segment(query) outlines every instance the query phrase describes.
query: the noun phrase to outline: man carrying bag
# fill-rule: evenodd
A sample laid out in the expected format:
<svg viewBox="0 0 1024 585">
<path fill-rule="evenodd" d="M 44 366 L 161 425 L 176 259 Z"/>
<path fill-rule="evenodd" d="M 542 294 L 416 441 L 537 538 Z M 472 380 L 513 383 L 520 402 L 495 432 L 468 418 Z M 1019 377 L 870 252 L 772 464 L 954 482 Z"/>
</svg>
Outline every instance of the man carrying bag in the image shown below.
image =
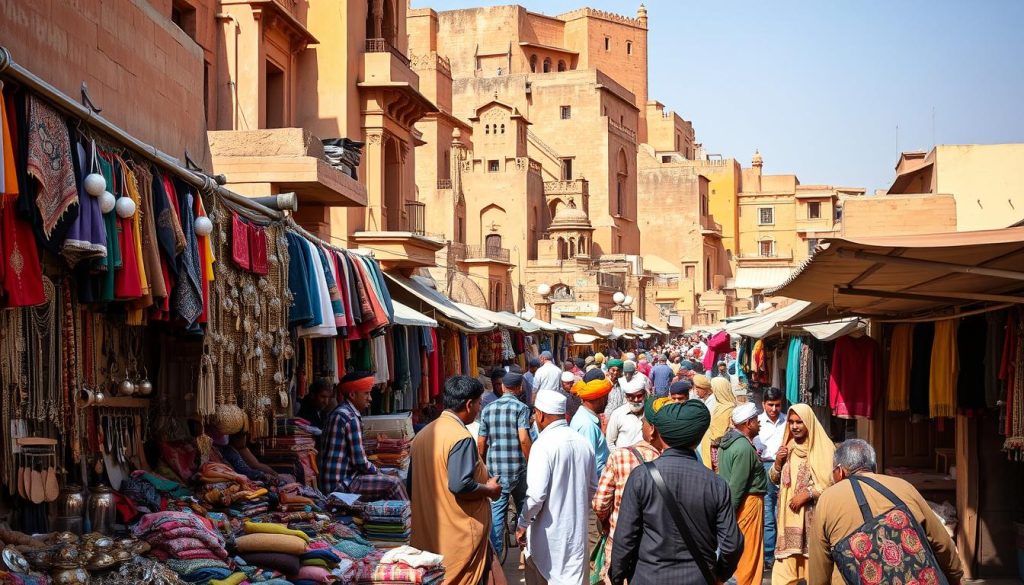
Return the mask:
<svg viewBox="0 0 1024 585">
<path fill-rule="evenodd" d="M 668 447 L 656 461 L 639 466 L 632 471 L 626 484 L 615 531 L 609 577 L 612 585 L 620 585 L 627 580 L 632 585 L 685 585 L 710 584 L 726 581 L 734 572 L 743 549 L 743 540 L 738 528 L 727 483 L 696 460 L 695 449 L 710 425 L 710 412 L 701 401 L 674 402 L 667 398 L 650 398 L 645 405 L 645 417 L 658 430 Z"/>
</svg>

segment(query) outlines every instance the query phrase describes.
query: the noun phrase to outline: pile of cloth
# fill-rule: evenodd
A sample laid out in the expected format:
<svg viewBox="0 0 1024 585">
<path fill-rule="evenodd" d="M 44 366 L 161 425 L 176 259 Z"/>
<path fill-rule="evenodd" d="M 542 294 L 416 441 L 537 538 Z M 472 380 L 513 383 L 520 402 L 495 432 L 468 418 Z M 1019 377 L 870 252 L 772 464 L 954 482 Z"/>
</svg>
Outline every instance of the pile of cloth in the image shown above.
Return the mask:
<svg viewBox="0 0 1024 585">
<path fill-rule="evenodd" d="M 397 439 L 380 436 L 375 438 L 364 438 L 364 448 L 368 458 L 383 471 L 390 469 L 407 471 L 411 446 L 411 441 L 407 439 Z"/>
<path fill-rule="evenodd" d="M 278 510 L 287 513 L 296 512 L 319 511 L 323 509 L 325 501 L 322 495 L 314 489 L 298 483 L 291 483 L 277 488 L 278 504 Z"/>
<path fill-rule="evenodd" d="M 202 498 L 205 503 L 218 507 L 226 507 L 231 515 L 240 518 L 250 518 L 270 511 L 269 493 L 267 489 L 236 472 L 228 465 L 220 463 L 206 463 L 200 469 L 197 475 L 198 480 L 202 485 Z"/>
<path fill-rule="evenodd" d="M 220 569 L 227 569 L 228 554 L 225 548 L 225 541 L 207 518 L 187 512 L 163 511 L 144 515 L 131 531 L 137 539 L 146 541 L 151 547 L 151 555 L 161 561 L 175 560 L 190 561 L 212 561 L 207 563 L 202 563 L 202 568 L 213 567 Z"/>
<path fill-rule="evenodd" d="M 356 577 L 356 582 L 360 585 L 433 585 L 444 581 L 445 572 L 443 566 L 443 556 L 427 552 L 408 546 L 402 546 L 384 553 L 377 564 L 371 568 L 361 568 Z"/>
<path fill-rule="evenodd" d="M 319 472 L 316 464 L 317 454 L 317 439 L 323 432 L 302 418 L 290 418 L 275 421 L 275 432 L 273 436 L 263 438 L 260 442 L 260 460 L 279 474 L 293 475 L 300 483 L 309 486 L 314 486 Z"/>
<path fill-rule="evenodd" d="M 292 529 L 283 524 L 256 522 L 246 522 L 243 527 L 243 535 L 236 537 L 234 544 L 239 557 L 249 566 L 273 572 L 274 576 L 281 576 L 289 580 L 296 578 L 300 573 L 301 565 L 300 557 L 309 551 L 308 546 L 311 539 L 305 532 Z"/>
<path fill-rule="evenodd" d="M 367 538 L 378 548 L 393 548 L 408 544 L 411 533 L 411 510 L 409 501 L 395 500 L 383 500 L 365 504 L 363 508 L 362 527 Z"/>
</svg>

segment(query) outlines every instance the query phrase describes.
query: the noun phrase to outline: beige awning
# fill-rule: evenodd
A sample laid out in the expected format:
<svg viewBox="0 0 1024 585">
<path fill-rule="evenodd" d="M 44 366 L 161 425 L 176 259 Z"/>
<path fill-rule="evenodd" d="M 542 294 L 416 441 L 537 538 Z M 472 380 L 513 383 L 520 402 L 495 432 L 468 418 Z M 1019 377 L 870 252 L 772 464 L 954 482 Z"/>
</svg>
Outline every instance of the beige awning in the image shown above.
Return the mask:
<svg viewBox="0 0 1024 585">
<path fill-rule="evenodd" d="M 761 290 L 781 285 L 793 273 L 793 268 L 785 266 L 779 266 L 775 267 L 737 267 L 736 274 L 730 288 L 739 289 L 744 289 Z"/>
<path fill-rule="evenodd" d="M 922 316 L 959 307 L 964 309 L 1000 305 L 1024 304 L 1024 226 L 996 230 L 850 239 L 830 238 L 781 286 L 765 291 L 765 295 L 780 295 L 827 305 L 833 314 L 899 318 Z"/>
</svg>

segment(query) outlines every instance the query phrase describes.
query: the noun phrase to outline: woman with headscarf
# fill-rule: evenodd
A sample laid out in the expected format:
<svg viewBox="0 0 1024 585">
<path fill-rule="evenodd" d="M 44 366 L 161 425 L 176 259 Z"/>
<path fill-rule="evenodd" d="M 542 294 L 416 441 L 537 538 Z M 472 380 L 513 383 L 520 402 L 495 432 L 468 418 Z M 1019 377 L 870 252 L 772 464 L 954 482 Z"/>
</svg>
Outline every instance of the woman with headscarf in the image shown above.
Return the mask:
<svg viewBox="0 0 1024 585">
<path fill-rule="evenodd" d="M 776 561 L 772 574 L 772 585 L 790 585 L 807 578 L 808 545 L 807 538 L 815 504 L 823 491 L 832 484 L 833 457 L 835 446 L 809 406 L 805 404 L 793 404 L 789 410 L 781 448 L 777 452 L 774 465 L 769 469 L 769 480 L 779 485 L 777 526 Z"/>
<path fill-rule="evenodd" d="M 700 445 L 700 455 L 702 463 L 710 469 L 717 472 L 717 455 L 718 443 L 731 427 L 731 418 L 732 412 L 736 405 L 736 401 L 731 382 L 726 378 L 717 377 L 710 380 L 715 402 L 712 413 L 710 426 Z"/>
</svg>

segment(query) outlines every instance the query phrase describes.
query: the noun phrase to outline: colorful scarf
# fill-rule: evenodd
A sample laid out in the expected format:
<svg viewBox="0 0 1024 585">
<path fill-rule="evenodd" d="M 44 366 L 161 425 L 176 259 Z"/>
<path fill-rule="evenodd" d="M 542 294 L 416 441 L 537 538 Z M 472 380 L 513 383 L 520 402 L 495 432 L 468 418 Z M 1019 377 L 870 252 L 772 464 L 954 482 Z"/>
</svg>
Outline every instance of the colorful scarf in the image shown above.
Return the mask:
<svg viewBox="0 0 1024 585">
<path fill-rule="evenodd" d="M 44 236 L 49 238 L 58 222 L 71 206 L 78 203 L 78 196 L 70 150 L 70 139 L 65 122 L 58 113 L 32 94 L 29 104 L 28 150 L 27 165 L 28 173 L 40 183 L 36 198 L 36 204 L 40 212 Z"/>
</svg>

